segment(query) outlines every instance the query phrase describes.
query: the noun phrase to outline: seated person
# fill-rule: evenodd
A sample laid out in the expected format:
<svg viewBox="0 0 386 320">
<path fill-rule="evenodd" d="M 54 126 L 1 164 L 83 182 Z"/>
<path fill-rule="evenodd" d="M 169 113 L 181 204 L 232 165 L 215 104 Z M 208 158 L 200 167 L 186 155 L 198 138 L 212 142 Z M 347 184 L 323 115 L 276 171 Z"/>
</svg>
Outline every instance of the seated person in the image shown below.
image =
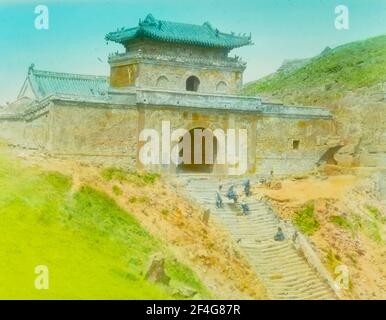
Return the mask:
<svg viewBox="0 0 386 320">
<path fill-rule="evenodd" d="M 274 240 L 277 241 L 283 241 L 285 238 L 284 233 L 283 233 L 281 228 L 279 227 L 278 226 L 278 230 L 274 237 Z"/>
<path fill-rule="evenodd" d="M 238 198 L 238 196 L 235 190 L 234 189 L 234 185 L 231 185 L 231 186 L 228 190 L 226 194 L 226 196 L 229 200 L 233 200 L 235 204 L 237 202 Z"/>
</svg>

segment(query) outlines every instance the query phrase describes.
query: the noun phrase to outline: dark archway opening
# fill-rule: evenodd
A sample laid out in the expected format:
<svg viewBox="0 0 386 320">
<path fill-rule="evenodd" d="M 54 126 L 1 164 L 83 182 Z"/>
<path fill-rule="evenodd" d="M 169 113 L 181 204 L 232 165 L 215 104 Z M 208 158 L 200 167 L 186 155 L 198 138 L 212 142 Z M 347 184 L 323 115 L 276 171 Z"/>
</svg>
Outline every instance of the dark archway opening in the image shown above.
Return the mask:
<svg viewBox="0 0 386 320">
<path fill-rule="evenodd" d="M 339 145 L 330 148 L 324 153 L 318 161 L 317 164 L 317 166 L 319 166 L 323 164 L 337 165 L 338 163 L 334 157 L 337 152 L 343 147 L 343 145 Z"/>
<path fill-rule="evenodd" d="M 186 81 L 186 90 L 189 91 L 197 92 L 199 87 L 200 83 L 199 79 L 195 76 L 190 76 Z"/>
<path fill-rule="evenodd" d="M 185 141 L 182 139 L 190 139 L 190 153 L 186 156 L 191 159 L 188 163 L 182 162 L 177 168 L 177 173 L 213 173 L 214 165 L 216 161 L 217 151 L 217 138 L 213 134 L 211 130 L 200 127 L 192 129 L 184 135 L 181 139 L 179 143 L 183 143 Z M 184 153 L 184 149 L 182 149 L 179 154 L 182 158 Z M 195 136 L 195 130 L 201 135 Z M 208 164 L 206 160 L 210 160 Z M 212 156 L 209 156 L 211 152 Z"/>
</svg>

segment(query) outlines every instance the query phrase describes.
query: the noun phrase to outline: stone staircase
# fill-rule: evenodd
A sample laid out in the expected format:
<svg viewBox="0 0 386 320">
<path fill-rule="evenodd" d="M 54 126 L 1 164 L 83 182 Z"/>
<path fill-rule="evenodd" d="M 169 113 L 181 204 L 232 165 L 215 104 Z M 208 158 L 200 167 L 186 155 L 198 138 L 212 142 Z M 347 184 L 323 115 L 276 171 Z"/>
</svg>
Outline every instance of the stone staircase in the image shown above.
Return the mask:
<svg viewBox="0 0 386 320">
<path fill-rule="evenodd" d="M 210 210 L 212 216 L 219 222 L 223 224 L 225 230 L 230 234 L 234 241 L 238 244 L 266 287 L 269 295 L 273 299 L 337 299 L 336 295 L 329 285 L 320 276 L 317 272 L 298 251 L 295 247 L 288 230 L 290 230 L 275 214 L 269 206 L 265 203 L 249 197 L 245 199 L 250 208 L 250 215 L 244 216 L 238 204 L 234 204 L 223 196 L 224 206 L 218 210 L 215 205 L 215 193 L 219 185 L 219 180 L 211 176 L 182 175 L 178 179 L 184 183 L 187 195 L 200 205 Z M 226 192 L 231 183 L 240 184 L 241 180 L 231 180 L 221 181 L 222 187 L 222 196 Z M 283 228 L 286 238 L 283 242 L 273 240 L 279 226 Z"/>
</svg>

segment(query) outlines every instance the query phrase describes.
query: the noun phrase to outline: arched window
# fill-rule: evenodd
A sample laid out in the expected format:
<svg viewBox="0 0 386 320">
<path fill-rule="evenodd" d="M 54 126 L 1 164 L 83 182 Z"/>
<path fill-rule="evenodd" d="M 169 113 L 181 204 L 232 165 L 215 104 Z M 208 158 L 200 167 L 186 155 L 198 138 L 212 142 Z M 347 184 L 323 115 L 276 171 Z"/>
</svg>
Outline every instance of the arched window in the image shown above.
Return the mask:
<svg viewBox="0 0 386 320">
<path fill-rule="evenodd" d="M 157 80 L 156 85 L 157 87 L 166 88 L 168 83 L 169 82 L 167 77 L 165 76 L 160 76 Z"/>
<path fill-rule="evenodd" d="M 227 84 L 223 81 L 221 81 L 217 84 L 216 89 L 216 91 L 219 92 L 226 92 L 227 88 Z"/>
<path fill-rule="evenodd" d="M 188 91 L 192 91 L 197 92 L 199 87 L 200 83 L 199 79 L 195 76 L 190 76 L 186 81 L 186 90 Z"/>
</svg>

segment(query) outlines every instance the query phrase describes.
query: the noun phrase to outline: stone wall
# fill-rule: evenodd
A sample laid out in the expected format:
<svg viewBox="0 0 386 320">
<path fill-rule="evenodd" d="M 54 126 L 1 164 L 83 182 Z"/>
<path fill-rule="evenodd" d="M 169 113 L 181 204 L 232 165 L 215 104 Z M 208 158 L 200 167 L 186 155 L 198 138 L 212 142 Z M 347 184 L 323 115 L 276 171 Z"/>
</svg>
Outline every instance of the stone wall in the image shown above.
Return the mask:
<svg viewBox="0 0 386 320">
<path fill-rule="evenodd" d="M 335 135 L 335 128 L 332 120 L 300 119 L 293 118 L 267 117 L 263 117 L 256 122 L 256 171 L 267 174 L 273 171 L 274 174 L 287 174 L 304 172 L 314 169 L 317 162 L 329 147 L 325 141 L 330 137 Z"/>
<path fill-rule="evenodd" d="M 50 112 L 51 116 L 49 140 L 48 139 L 47 150 L 50 154 L 64 156 L 70 156 L 73 158 L 81 158 L 96 162 L 112 165 L 117 165 L 131 168 L 135 167 L 136 157 L 138 130 L 137 132 L 138 114 L 136 107 L 130 108 L 118 108 L 110 106 L 95 106 L 84 104 L 80 105 L 63 103 L 64 104 L 56 104 L 52 107 Z"/>
<path fill-rule="evenodd" d="M 24 148 L 33 149 L 44 149 L 46 145 L 47 141 L 48 133 L 48 121 L 50 115 L 46 114 L 41 117 L 30 121 L 22 120 L 0 120 L 0 139 L 1 139 L 12 145 Z"/>
<path fill-rule="evenodd" d="M 136 64 L 130 64 L 126 65 L 123 65 L 111 67 L 111 78 L 110 76 L 111 82 L 111 86 L 117 88 L 126 88 L 124 87 L 134 86 L 138 76 L 138 65 Z"/>
<path fill-rule="evenodd" d="M 24 120 L 1 120 L 0 118 L 0 139 L 12 145 L 25 147 L 24 135 L 24 132 L 25 124 Z"/>
<path fill-rule="evenodd" d="M 197 92 L 208 93 L 220 93 L 235 94 L 241 88 L 242 82 L 242 73 L 238 71 L 213 69 L 211 68 L 204 68 L 192 65 L 179 67 L 174 65 L 162 64 L 142 63 L 139 67 L 139 73 L 137 81 L 137 85 L 140 87 L 155 87 L 165 89 L 180 91 L 186 91 L 186 80 L 191 76 L 195 76 L 201 81 Z M 161 83 L 160 79 L 165 79 Z"/>
</svg>

